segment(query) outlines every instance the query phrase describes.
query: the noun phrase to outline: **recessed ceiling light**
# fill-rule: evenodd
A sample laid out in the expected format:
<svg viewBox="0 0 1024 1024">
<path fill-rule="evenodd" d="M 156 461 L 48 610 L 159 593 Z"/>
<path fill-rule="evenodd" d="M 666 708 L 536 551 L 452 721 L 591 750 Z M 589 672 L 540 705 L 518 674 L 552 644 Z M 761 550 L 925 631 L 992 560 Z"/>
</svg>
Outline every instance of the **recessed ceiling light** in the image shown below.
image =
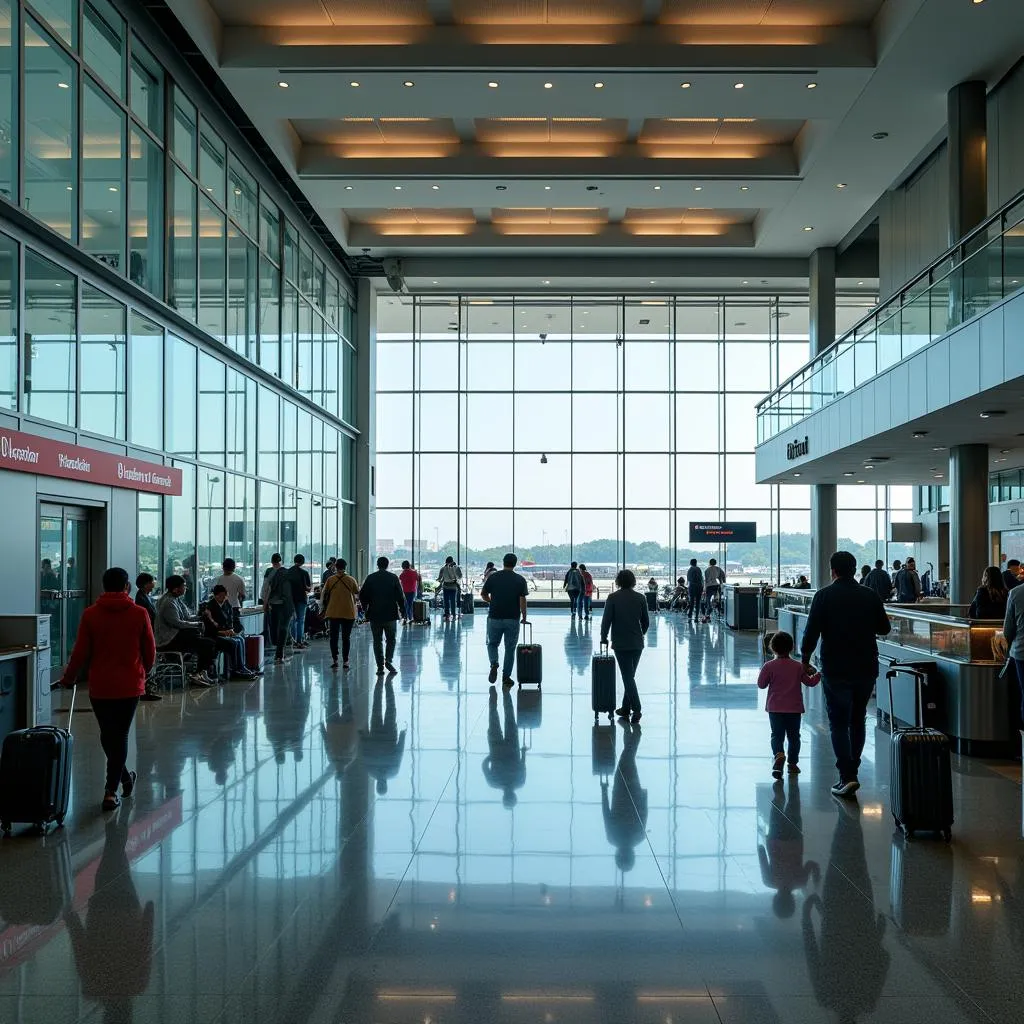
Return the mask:
<svg viewBox="0 0 1024 1024">
<path fill-rule="evenodd" d="M 1011 449 L 1001 449 L 1000 452 L 1002 454 L 1009 454 L 1010 450 Z"/>
<path fill-rule="evenodd" d="M 357 81 L 350 81 L 350 87 L 355 88 L 356 88 L 360 87 L 360 83 Z"/>
<path fill-rule="evenodd" d="M 65 82 L 58 82 L 56 87 L 63 89 L 69 89 L 70 85 Z"/>
<path fill-rule="evenodd" d="M 662 186 L 658 185 L 655 185 L 653 186 L 654 190 L 661 190 Z"/>
<path fill-rule="evenodd" d="M 934 475 L 935 480 L 936 479 L 942 479 L 944 474 L 938 473 Z"/>
<path fill-rule="evenodd" d="M 497 191 L 506 191 L 508 187 L 505 185 L 497 185 L 495 187 Z"/>
<path fill-rule="evenodd" d="M 858 284 L 858 286 L 863 286 L 865 282 L 863 281 L 859 281 Z"/>
<path fill-rule="evenodd" d="M 795 477 L 800 477 L 802 474 L 799 472 L 793 472 L 792 476 L 793 475 Z"/>
<path fill-rule="evenodd" d="M 806 87 L 808 90 L 812 90 L 817 88 L 817 83 L 813 82 L 809 82 L 811 83 L 807 83 Z"/>
<path fill-rule="evenodd" d="M 837 189 L 844 189 L 847 187 L 847 183 L 837 183 L 836 186 Z"/>
<path fill-rule="evenodd" d="M 240 196 L 242 193 L 241 189 L 237 188 L 236 187 L 233 191 L 236 196 Z"/>
<path fill-rule="evenodd" d="M 405 80 L 402 85 L 407 88 L 413 88 L 415 83 L 411 80 Z"/>
<path fill-rule="evenodd" d="M 848 471 L 843 473 L 844 477 L 853 477 L 854 475 L 853 471 Z"/>
<path fill-rule="evenodd" d="M 432 190 L 439 190 L 440 186 L 438 184 L 434 184 L 431 186 Z"/>
<path fill-rule="evenodd" d="M 985 410 L 979 414 L 981 418 L 994 418 L 1004 416 L 1006 412 L 1003 410 Z"/>
<path fill-rule="evenodd" d="M 347 185 L 343 187 L 346 190 L 353 190 L 354 186 L 350 185 Z"/>
<path fill-rule="evenodd" d="M 496 81 L 489 81 L 487 84 L 489 88 L 493 89 L 497 89 L 499 87 L 499 83 Z"/>
<path fill-rule="evenodd" d="M 919 439 L 924 437 L 928 435 L 928 431 L 914 431 L 912 434 L 912 438 Z"/>
<path fill-rule="evenodd" d="M 67 191 L 73 191 L 73 186 L 69 185 L 65 187 Z"/>
<path fill-rule="evenodd" d="M 889 138 L 889 133 L 884 131 L 880 131 L 872 134 L 872 139 L 879 141 Z"/>
<path fill-rule="evenodd" d="M 547 285 L 551 284 L 550 280 L 544 279 L 546 280 L 542 280 L 542 284 Z"/>
<path fill-rule="evenodd" d="M 118 190 L 117 186 L 109 186 L 107 190 L 114 193 L 118 192 Z"/>
<path fill-rule="evenodd" d="M 549 82 L 545 82 L 544 85 L 544 89 L 548 89 L 549 90 L 553 88 L 553 83 Z"/>
<path fill-rule="evenodd" d="M 866 464 L 863 468 L 866 470 L 872 470 L 876 467 L 870 464 Z"/>
<path fill-rule="evenodd" d="M 399 185 L 395 185 L 394 188 L 394 190 L 402 190 L 403 186 Z"/>
<path fill-rule="evenodd" d="M 650 285 L 654 285 L 658 282 L 655 280 L 650 280 L 649 283 Z"/>
<path fill-rule="evenodd" d="M 941 451 L 945 450 L 945 446 L 933 446 L 932 449 L 934 451 Z"/>
<path fill-rule="evenodd" d="M 687 81 L 680 83 L 680 88 L 684 89 L 688 89 L 691 88 L 691 83 Z"/>
<path fill-rule="evenodd" d="M 735 83 L 734 88 L 735 89 L 739 90 L 744 88 L 744 83 L 742 82 L 739 82 Z"/>
<path fill-rule="evenodd" d="M 806 232 L 810 232 L 814 230 L 812 226 L 804 226 L 803 231 Z"/>
<path fill-rule="evenodd" d="M 865 480 L 856 480 L 857 484 L 864 484 L 865 482 Z"/>
<path fill-rule="evenodd" d="M 745 286 L 749 284 L 749 281 L 745 280 L 744 279 L 741 283 Z"/>
<path fill-rule="evenodd" d="M 741 187 L 740 185 L 740 191 L 749 191 L 750 187 L 746 185 L 742 185 Z"/>
<path fill-rule="evenodd" d="M 551 186 L 549 185 L 545 185 L 544 188 L 544 190 L 551 190 Z"/>
<path fill-rule="evenodd" d="M 277 83 L 279 88 L 285 89 L 289 88 L 289 83 L 284 81 L 280 81 Z"/>
<path fill-rule="evenodd" d="M 1007 461 L 1007 459 L 1005 458 L 998 458 L 993 460 L 995 464 L 996 463 L 1002 463 Z"/>
<path fill-rule="evenodd" d="M 703 187 L 704 186 L 695 186 L 693 191 L 697 192 L 702 191 Z"/>
<path fill-rule="evenodd" d="M 602 81 L 598 81 L 594 83 L 594 88 L 597 89 L 603 89 L 604 87 L 604 82 Z"/>
</svg>

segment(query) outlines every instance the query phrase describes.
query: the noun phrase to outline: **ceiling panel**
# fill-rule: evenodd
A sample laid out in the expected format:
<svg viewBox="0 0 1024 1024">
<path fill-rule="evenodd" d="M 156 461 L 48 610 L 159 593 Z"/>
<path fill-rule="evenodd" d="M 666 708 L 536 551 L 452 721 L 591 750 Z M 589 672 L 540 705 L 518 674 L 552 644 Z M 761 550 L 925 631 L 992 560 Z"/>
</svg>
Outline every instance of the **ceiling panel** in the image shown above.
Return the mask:
<svg viewBox="0 0 1024 1024">
<path fill-rule="evenodd" d="M 759 25 L 782 26 L 825 26 L 868 25 L 882 7 L 882 0 L 664 0 L 659 20 L 663 23 L 707 26 L 726 25 L 755 26 Z"/>
<path fill-rule="evenodd" d="M 210 4 L 225 26 L 328 26 L 333 23 L 320 0 L 210 0 Z"/>
<path fill-rule="evenodd" d="M 452 0 L 453 19 L 457 23 L 479 25 L 611 25 L 640 23 L 643 16 L 643 0 Z"/>
</svg>

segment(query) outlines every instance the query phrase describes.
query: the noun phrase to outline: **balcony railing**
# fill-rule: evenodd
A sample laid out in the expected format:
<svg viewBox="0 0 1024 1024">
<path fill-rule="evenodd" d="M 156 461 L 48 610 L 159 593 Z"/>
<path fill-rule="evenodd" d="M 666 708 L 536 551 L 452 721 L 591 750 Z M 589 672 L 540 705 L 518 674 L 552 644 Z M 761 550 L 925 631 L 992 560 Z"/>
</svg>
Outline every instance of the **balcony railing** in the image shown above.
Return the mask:
<svg viewBox="0 0 1024 1024">
<path fill-rule="evenodd" d="M 1024 286 L 1024 193 L 1018 195 L 914 278 L 897 294 L 874 310 L 757 405 L 758 444 L 769 440 L 942 336 Z"/>
</svg>

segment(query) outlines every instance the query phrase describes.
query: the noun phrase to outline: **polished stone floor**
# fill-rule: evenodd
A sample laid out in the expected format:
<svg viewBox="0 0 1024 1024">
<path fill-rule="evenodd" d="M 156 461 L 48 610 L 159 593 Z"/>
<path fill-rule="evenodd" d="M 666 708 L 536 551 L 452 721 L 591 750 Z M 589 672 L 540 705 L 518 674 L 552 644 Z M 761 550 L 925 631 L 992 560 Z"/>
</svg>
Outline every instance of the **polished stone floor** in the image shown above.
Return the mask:
<svg viewBox="0 0 1024 1024">
<path fill-rule="evenodd" d="M 142 706 L 131 749 L 140 776 L 136 797 L 106 821 L 98 811 L 102 765 L 88 703 L 77 717 L 73 812 L 68 828 L 43 839 L 23 833 L 0 844 L 0 1023 L 62 1024 L 70 1021 L 391 1024 L 506 1021 L 761 1024 L 1020 1021 L 1024 996 L 1024 886 L 1019 765 L 954 759 L 957 820 L 952 844 L 894 839 L 888 804 L 888 736 L 870 727 L 859 803 L 841 807 L 828 795 L 832 763 L 817 690 L 804 720 L 802 774 L 775 785 L 770 777 L 767 720 L 754 682 L 761 662 L 757 637 L 660 615 L 637 674 L 645 706 L 642 727 L 593 726 L 588 672 L 597 626 L 571 624 L 565 610 L 534 614 L 545 662 L 544 690 L 489 696 L 483 615 L 401 632 L 394 682 L 375 685 L 367 629 L 356 631 L 351 673 L 333 673 L 322 641 L 251 686 L 238 683 Z"/>
</svg>

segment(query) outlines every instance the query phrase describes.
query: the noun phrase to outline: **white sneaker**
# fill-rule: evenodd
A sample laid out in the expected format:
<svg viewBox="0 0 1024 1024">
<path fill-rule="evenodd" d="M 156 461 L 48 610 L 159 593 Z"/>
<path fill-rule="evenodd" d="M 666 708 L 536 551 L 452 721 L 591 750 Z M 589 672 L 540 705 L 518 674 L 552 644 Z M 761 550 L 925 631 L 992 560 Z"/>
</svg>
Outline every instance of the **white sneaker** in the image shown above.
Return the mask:
<svg viewBox="0 0 1024 1024">
<path fill-rule="evenodd" d="M 197 673 L 189 676 L 189 682 L 191 686 L 203 688 L 210 688 L 214 684 L 203 674 Z"/>
</svg>

